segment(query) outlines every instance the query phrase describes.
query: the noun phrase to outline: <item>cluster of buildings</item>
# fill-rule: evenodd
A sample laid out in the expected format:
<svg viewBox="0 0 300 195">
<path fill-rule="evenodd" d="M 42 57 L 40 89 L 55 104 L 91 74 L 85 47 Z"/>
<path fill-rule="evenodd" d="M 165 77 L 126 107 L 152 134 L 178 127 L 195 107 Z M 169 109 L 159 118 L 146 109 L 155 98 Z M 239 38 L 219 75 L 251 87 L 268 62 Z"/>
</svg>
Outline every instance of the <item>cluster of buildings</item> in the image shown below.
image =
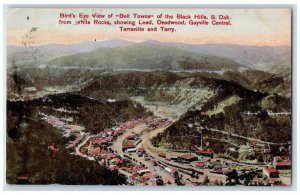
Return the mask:
<svg viewBox="0 0 300 195">
<path fill-rule="evenodd" d="M 130 185 L 143 185 L 156 186 L 157 184 L 157 180 L 161 180 L 161 177 L 158 175 L 150 172 L 150 171 L 145 165 L 141 164 L 135 164 L 132 168 L 125 170 L 131 175 L 128 175 L 126 182 Z"/>
<path fill-rule="evenodd" d="M 209 173 L 216 175 L 228 175 L 234 168 L 240 174 L 247 172 L 250 167 L 240 162 L 235 162 L 226 161 L 220 162 L 213 151 L 201 149 L 194 151 L 188 151 L 187 153 L 176 156 L 170 156 L 163 153 L 157 155 L 163 159 L 155 158 L 151 155 L 147 154 L 145 150 L 136 146 L 142 141 L 139 136 L 135 134 L 129 134 L 125 139 L 121 146 L 124 154 L 120 155 L 112 150 L 112 146 L 116 139 L 128 129 L 132 129 L 141 123 L 145 123 L 146 127 L 142 132 L 146 130 L 151 131 L 158 128 L 162 128 L 168 126 L 171 122 L 167 119 L 163 119 L 153 116 L 146 116 L 140 119 L 135 119 L 119 124 L 114 127 L 101 131 L 96 135 L 89 136 L 89 140 L 81 147 L 81 152 L 90 160 L 95 160 L 112 171 L 116 171 L 126 176 L 128 185 L 155 185 L 168 183 L 158 175 L 152 172 L 148 166 L 154 167 L 167 174 L 172 178 L 178 177 L 178 170 L 171 165 L 171 161 L 178 164 L 184 165 L 191 168 L 191 170 L 205 170 Z M 267 183 L 275 183 L 279 181 L 283 181 L 283 183 L 289 183 L 288 179 L 290 175 L 282 179 L 282 175 L 291 171 L 291 162 L 290 158 L 291 152 L 290 145 L 280 146 L 276 149 L 278 155 L 275 156 L 270 147 L 262 144 L 254 143 L 245 148 L 241 147 L 239 150 L 251 151 L 258 155 L 262 154 L 271 155 L 273 158 L 272 162 L 266 164 L 266 162 L 251 168 L 255 173 L 259 173 L 265 180 L 256 177 L 249 185 L 260 184 L 267 181 Z M 84 133 L 84 128 L 78 125 L 69 124 L 68 122 L 51 115 L 41 114 L 46 122 L 59 129 L 61 129 L 64 136 L 68 137 L 72 135 L 75 139 L 68 142 L 65 148 L 72 148 L 77 146 L 87 134 Z M 59 148 L 54 144 L 47 147 L 54 152 L 59 152 Z M 131 157 L 135 155 L 143 159 L 139 162 Z M 143 164 L 143 160 L 150 163 Z"/>
<path fill-rule="evenodd" d="M 72 124 L 68 124 L 68 122 L 58 118 L 52 115 L 47 115 L 43 113 L 39 113 L 41 116 L 42 114 L 42 119 L 52 126 L 62 130 L 63 136 L 65 137 L 69 137 L 74 134 L 75 140 L 70 140 L 66 146 L 66 148 L 71 148 L 73 147 L 81 141 L 83 137 L 85 128 L 81 126 Z"/>
<path fill-rule="evenodd" d="M 171 121 L 167 119 L 159 119 L 161 120 L 156 120 L 148 122 L 147 125 L 148 127 L 153 129 L 162 128 L 167 126 L 171 124 Z"/>
<path fill-rule="evenodd" d="M 270 183 L 274 183 L 279 181 L 285 183 L 290 183 L 291 173 L 291 166 L 292 164 L 290 158 L 289 151 L 284 146 L 280 146 L 279 149 L 281 155 L 275 156 L 273 158 L 273 162 L 269 165 L 263 168 L 263 173 L 264 177 L 268 178 L 268 180 Z"/>
<path fill-rule="evenodd" d="M 253 143 L 251 146 L 251 150 L 254 151 L 255 155 L 262 155 L 260 154 L 269 155 L 273 157 L 274 158 L 267 161 L 263 163 L 268 165 L 264 167 L 262 171 L 263 175 L 264 176 L 268 178 L 279 178 L 280 176 L 280 172 L 283 171 L 290 171 L 291 169 L 291 158 L 290 160 L 291 152 L 291 143 L 288 143 L 284 145 L 269 146 L 269 145 Z"/>
<path fill-rule="evenodd" d="M 127 122 L 119 124 L 114 127 L 100 131 L 98 135 L 92 136 L 89 140 L 89 142 L 84 145 L 82 151 L 85 151 L 85 154 L 89 160 L 94 160 L 98 161 L 101 165 L 106 166 L 109 170 L 113 171 L 117 171 L 121 174 L 125 175 L 127 179 L 127 183 L 130 185 L 157 185 L 157 181 L 162 179 L 159 175 L 152 173 L 148 167 L 144 164 L 136 162 L 130 155 L 130 154 L 134 153 L 138 155 L 143 158 L 147 159 L 144 148 L 135 148 L 141 140 L 138 136 L 134 134 L 129 134 L 125 140 L 126 144 L 122 143 L 122 151 L 126 154 L 122 155 L 118 155 L 115 151 L 112 150 L 112 145 L 120 135 L 122 135 L 127 129 L 131 129 L 141 122 L 150 124 L 154 120 L 157 118 L 153 116 L 146 116 L 141 119 L 135 120 L 131 120 Z M 155 162 L 151 162 L 156 166 Z"/>
</svg>

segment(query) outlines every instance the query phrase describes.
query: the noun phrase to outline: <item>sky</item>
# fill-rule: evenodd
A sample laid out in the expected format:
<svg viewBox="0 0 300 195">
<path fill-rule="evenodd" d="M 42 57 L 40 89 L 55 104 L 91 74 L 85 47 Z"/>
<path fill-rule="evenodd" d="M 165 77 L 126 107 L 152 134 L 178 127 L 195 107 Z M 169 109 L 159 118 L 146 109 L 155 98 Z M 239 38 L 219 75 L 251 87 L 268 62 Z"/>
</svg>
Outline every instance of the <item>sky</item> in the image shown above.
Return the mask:
<svg viewBox="0 0 300 195">
<path fill-rule="evenodd" d="M 219 43 L 225 43 L 246 45 L 273 46 L 282 45 L 287 46 L 291 46 L 291 10 L 284 8 L 261 9 L 257 8 L 249 9 L 240 9 L 236 8 L 230 9 L 205 9 L 201 8 L 193 9 L 180 9 L 176 8 L 166 9 L 155 8 L 151 9 L 147 8 L 83 8 L 9 8 L 7 11 L 7 45 L 22 45 L 22 42 L 28 41 L 28 35 L 33 26 L 38 29 L 30 34 L 31 40 L 35 40 L 33 44 L 40 45 L 54 43 L 58 43 L 69 44 L 95 40 L 121 39 L 138 42 L 148 40 L 155 40 L 163 42 L 178 42 L 194 44 Z M 59 24 L 59 20 L 70 20 L 59 17 L 61 13 L 73 13 L 78 16 L 79 13 L 91 14 L 94 13 L 99 13 L 107 15 L 113 13 L 113 19 L 98 19 L 112 22 L 116 20 L 129 20 L 127 19 L 119 19 L 114 16 L 121 13 L 132 15 L 135 13 L 144 15 L 149 14 L 157 15 L 162 14 L 168 14 L 176 16 L 176 14 L 190 15 L 201 14 L 208 16 L 215 15 L 228 15 L 231 19 L 231 26 L 210 25 L 208 26 L 193 26 L 189 25 L 181 26 L 175 26 L 177 32 L 162 32 L 159 30 L 156 32 L 121 32 L 119 26 L 111 25 L 67 25 Z M 138 19 L 131 18 L 130 20 L 138 21 Z M 77 18 L 71 21 L 80 20 Z M 135 26 L 125 26 L 128 27 L 137 27 Z M 165 21 L 169 19 L 162 18 Z M 187 24 L 190 21 L 186 20 Z"/>
</svg>

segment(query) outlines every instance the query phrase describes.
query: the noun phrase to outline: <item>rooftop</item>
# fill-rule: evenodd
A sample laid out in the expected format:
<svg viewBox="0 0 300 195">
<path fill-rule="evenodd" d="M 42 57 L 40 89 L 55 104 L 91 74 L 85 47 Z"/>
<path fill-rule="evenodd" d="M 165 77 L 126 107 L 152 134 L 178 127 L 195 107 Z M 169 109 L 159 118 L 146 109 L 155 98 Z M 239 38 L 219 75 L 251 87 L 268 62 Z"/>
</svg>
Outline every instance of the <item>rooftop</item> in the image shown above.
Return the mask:
<svg viewBox="0 0 300 195">
<path fill-rule="evenodd" d="M 291 161 L 289 159 L 288 161 L 284 161 L 276 162 L 275 165 L 278 166 L 290 166 L 291 165 Z"/>
<path fill-rule="evenodd" d="M 195 158 L 199 158 L 198 157 L 192 154 L 185 154 L 179 157 L 185 159 L 190 160 Z"/>
<path fill-rule="evenodd" d="M 268 173 L 277 172 L 278 172 L 276 168 L 270 167 L 264 167 L 264 169 L 263 170 Z"/>
<path fill-rule="evenodd" d="M 197 150 L 196 153 L 209 154 L 213 154 L 214 152 L 213 151 L 203 150 Z"/>
</svg>

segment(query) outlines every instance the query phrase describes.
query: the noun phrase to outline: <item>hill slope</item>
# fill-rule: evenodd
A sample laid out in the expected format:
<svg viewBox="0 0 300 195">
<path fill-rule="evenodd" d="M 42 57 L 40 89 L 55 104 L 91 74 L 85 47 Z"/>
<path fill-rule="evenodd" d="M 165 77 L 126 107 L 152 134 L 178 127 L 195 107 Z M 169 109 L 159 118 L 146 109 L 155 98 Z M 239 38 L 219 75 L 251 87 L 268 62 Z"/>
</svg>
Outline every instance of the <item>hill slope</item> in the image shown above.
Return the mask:
<svg viewBox="0 0 300 195">
<path fill-rule="evenodd" d="M 182 69 L 190 70 L 197 69 L 216 70 L 231 69 L 235 70 L 241 66 L 237 63 L 228 59 L 220 57 L 212 56 L 186 51 L 180 49 L 152 44 L 142 43 L 131 46 L 111 48 L 100 48 L 90 52 L 80 53 L 51 60 L 49 63 L 51 65 L 89 67 L 109 68 L 116 69 L 148 69 L 153 70 L 157 69 L 170 70 L 184 70 Z"/>
<path fill-rule="evenodd" d="M 115 39 L 110 40 L 98 41 L 88 41 L 79 43 L 71 44 L 49 44 L 36 46 L 24 47 L 19 46 L 15 45 L 9 45 L 7 48 L 7 52 L 8 56 L 7 61 L 9 66 L 14 62 L 19 65 L 29 64 L 32 63 L 35 56 L 40 63 L 59 57 L 71 55 L 77 53 L 84 52 L 88 52 L 101 47 L 105 48 L 130 46 L 136 43 L 123 40 Z"/>
</svg>

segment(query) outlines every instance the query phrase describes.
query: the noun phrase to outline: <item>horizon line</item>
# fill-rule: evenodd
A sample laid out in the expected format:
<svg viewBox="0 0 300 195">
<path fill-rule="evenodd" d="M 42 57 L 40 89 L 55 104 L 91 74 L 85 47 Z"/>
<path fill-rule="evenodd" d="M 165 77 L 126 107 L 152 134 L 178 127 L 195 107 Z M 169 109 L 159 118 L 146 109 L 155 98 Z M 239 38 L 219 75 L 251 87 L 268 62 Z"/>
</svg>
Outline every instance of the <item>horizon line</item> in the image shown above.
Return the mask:
<svg viewBox="0 0 300 195">
<path fill-rule="evenodd" d="M 70 43 L 54 42 L 39 44 L 34 45 L 36 46 L 40 46 L 53 45 L 57 44 L 58 45 L 72 45 L 79 44 L 87 42 L 94 42 L 98 43 L 106 41 L 110 41 L 114 40 L 125 41 L 129 42 L 136 43 L 136 44 L 145 42 L 150 41 L 152 41 L 162 43 L 173 43 L 191 45 L 195 46 L 200 45 L 219 44 L 221 44 L 226 45 L 224 44 L 231 45 L 247 46 L 266 47 L 293 47 L 290 45 L 283 45 L 285 44 L 277 45 L 265 45 L 247 44 L 242 44 L 226 42 L 214 42 L 200 43 L 196 43 L 178 42 L 172 42 L 166 41 L 166 42 L 158 40 L 152 39 L 146 39 L 141 41 L 137 41 L 126 39 L 113 38 L 111 39 L 104 39 L 93 41 L 95 40 L 88 40 L 77 42 Z M 24 47 L 21 43 L 19 44 L 14 43 L 12 44 L 7 43 L 7 46 L 11 46 Z"/>
</svg>

